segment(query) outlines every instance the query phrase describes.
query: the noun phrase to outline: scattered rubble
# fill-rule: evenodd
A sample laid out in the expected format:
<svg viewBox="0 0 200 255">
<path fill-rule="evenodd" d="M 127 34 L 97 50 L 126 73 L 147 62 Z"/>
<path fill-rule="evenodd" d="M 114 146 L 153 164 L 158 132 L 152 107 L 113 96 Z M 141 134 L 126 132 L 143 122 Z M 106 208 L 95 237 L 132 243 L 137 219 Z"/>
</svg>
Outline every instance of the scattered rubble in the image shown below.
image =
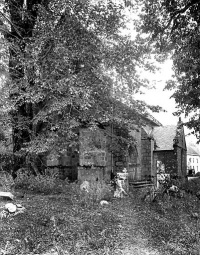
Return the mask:
<svg viewBox="0 0 200 255">
<path fill-rule="evenodd" d="M 6 203 L 3 210 L 0 213 L 0 219 L 5 218 L 9 218 L 7 217 L 18 215 L 16 214 L 24 213 L 25 209 L 25 207 L 24 207 L 20 204 Z"/>
</svg>

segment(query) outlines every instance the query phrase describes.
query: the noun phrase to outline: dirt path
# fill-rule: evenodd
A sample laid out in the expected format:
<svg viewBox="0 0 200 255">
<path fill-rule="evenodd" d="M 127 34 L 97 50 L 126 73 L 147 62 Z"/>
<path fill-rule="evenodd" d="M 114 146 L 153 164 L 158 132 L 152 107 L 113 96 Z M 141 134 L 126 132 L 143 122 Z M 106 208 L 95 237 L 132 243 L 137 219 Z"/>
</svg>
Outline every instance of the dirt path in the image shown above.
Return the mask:
<svg viewBox="0 0 200 255">
<path fill-rule="evenodd" d="M 154 249 L 152 249 L 148 243 L 148 239 L 145 237 L 146 235 L 139 227 L 137 222 L 137 218 L 140 212 L 133 207 L 134 206 L 130 199 L 127 199 L 119 201 L 115 201 L 113 205 L 114 206 L 116 207 L 120 218 L 122 222 L 120 226 L 120 234 L 121 242 L 119 245 L 119 254 L 128 255 L 161 255 L 159 252 Z"/>
</svg>

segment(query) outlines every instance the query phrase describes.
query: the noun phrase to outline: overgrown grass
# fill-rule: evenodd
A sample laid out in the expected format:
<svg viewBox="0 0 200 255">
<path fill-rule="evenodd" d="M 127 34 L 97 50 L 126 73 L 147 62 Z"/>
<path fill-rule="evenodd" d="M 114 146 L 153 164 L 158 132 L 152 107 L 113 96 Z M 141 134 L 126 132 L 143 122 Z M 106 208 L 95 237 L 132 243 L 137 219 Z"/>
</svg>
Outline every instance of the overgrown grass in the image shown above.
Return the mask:
<svg viewBox="0 0 200 255">
<path fill-rule="evenodd" d="M 23 168 L 22 171 L 18 171 L 17 177 L 15 180 L 15 188 L 18 189 L 22 189 L 32 191 L 35 193 L 40 193 L 47 194 L 54 193 L 58 193 L 62 192 L 63 183 L 64 184 L 68 184 L 68 181 L 62 182 L 55 176 L 51 175 L 46 175 L 40 174 L 36 176 L 28 172 L 24 171 L 23 172 Z"/>
<path fill-rule="evenodd" d="M 47 176 L 30 179 L 30 177 L 16 181 L 18 188 L 23 188 L 26 192 L 24 198 L 14 202 L 21 203 L 26 209 L 25 213 L 17 215 L 13 217 L 3 218 L 0 223 L 0 254 L 5 254 L 9 255 L 14 254 L 38 254 L 42 255 L 73 254 L 105 254 L 109 255 L 118 254 L 123 254 L 124 247 L 127 251 L 133 251 L 133 254 L 143 254 L 144 244 L 143 240 L 148 240 L 150 247 L 154 247 L 155 250 L 159 250 L 161 255 L 169 254 L 182 255 L 195 255 L 200 254 L 200 240 L 199 219 L 200 205 L 199 201 L 196 196 L 187 193 L 184 198 L 165 197 L 154 202 L 143 202 L 144 192 L 134 190 L 129 198 L 116 200 L 112 200 L 113 194 L 109 185 L 103 182 L 95 182 L 91 185 L 89 193 L 80 191 L 80 184 L 66 181 L 59 181 L 55 178 Z M 100 206 L 99 202 L 102 198 L 110 201 L 108 206 Z"/>
<path fill-rule="evenodd" d="M 142 228 L 145 232 L 151 244 L 160 251 L 161 254 L 191 255 L 195 255 L 200 254 L 200 213 L 200 203 L 196 196 L 185 194 L 184 198 L 178 198 L 165 196 L 164 198 L 159 200 L 155 202 L 147 203 L 142 203 L 137 200 L 137 204 L 141 206 L 140 207 L 141 214 L 138 218 L 138 223 Z"/>
<path fill-rule="evenodd" d="M 91 254 L 104 254 L 105 249 L 113 251 L 115 247 L 115 243 L 117 235 L 117 226 L 119 222 L 118 218 L 108 210 L 100 208 L 96 208 L 91 211 L 74 204 L 68 199 L 62 196 L 52 196 L 44 199 L 40 196 L 29 198 L 31 200 L 26 202 L 26 206 L 27 212 L 22 215 L 18 215 L 13 218 L 4 219 L 1 223 L 3 226 L 0 231 L 0 237 L 1 249 L 4 250 L 5 254 L 41 254 L 51 250 L 55 250 L 61 254 L 86 254 L 86 252 L 94 252 Z"/>
<path fill-rule="evenodd" d="M 191 194 L 195 194 L 200 191 L 200 178 L 195 178 L 197 179 L 191 179 L 191 180 L 186 182 L 183 186 L 183 189 L 191 193 Z"/>
<path fill-rule="evenodd" d="M 0 254 L 23 254 L 53 254 L 54 251 L 58 254 L 114 254 L 115 246 L 118 234 L 118 226 L 120 222 L 116 212 L 108 206 L 102 207 L 98 204 L 101 199 L 109 196 L 111 191 L 109 186 L 103 182 L 98 182 L 91 185 L 90 193 L 80 191 L 80 185 L 75 183 L 71 184 L 66 181 L 60 181 L 51 179 L 51 182 L 49 182 L 50 177 L 45 176 L 29 179 L 33 176 L 22 179 L 19 186 L 19 178 L 17 181 L 18 188 L 26 190 L 25 198 L 14 202 L 21 203 L 26 209 L 25 213 L 11 217 L 2 219 L 0 223 Z M 59 194 L 55 192 L 54 188 L 59 189 Z M 48 183 L 50 183 L 49 188 L 46 188 Z"/>
</svg>

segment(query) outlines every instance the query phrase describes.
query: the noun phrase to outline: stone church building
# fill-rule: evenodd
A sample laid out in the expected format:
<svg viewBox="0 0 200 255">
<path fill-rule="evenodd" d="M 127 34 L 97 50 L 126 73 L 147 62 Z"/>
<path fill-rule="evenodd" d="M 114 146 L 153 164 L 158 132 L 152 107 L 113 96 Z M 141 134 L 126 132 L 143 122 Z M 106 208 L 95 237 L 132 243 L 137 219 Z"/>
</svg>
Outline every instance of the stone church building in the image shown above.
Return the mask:
<svg viewBox="0 0 200 255">
<path fill-rule="evenodd" d="M 79 146 L 68 148 L 66 155 L 60 155 L 52 160 L 51 153 L 47 159 L 47 167 L 51 169 L 58 168 L 63 178 L 68 177 L 71 181 L 78 180 L 80 181 L 89 180 L 93 181 L 100 180 L 110 181 L 115 174 L 126 168 L 128 172 L 130 182 L 149 181 L 156 183 L 160 164 L 164 165 L 164 172 L 182 179 L 186 176 L 186 157 L 187 153 L 184 132 L 180 120 L 176 126 L 163 126 L 150 115 L 141 127 L 137 126 L 133 130 L 118 129 L 114 126 L 108 124 L 94 127 L 91 126 L 79 128 Z"/>
</svg>

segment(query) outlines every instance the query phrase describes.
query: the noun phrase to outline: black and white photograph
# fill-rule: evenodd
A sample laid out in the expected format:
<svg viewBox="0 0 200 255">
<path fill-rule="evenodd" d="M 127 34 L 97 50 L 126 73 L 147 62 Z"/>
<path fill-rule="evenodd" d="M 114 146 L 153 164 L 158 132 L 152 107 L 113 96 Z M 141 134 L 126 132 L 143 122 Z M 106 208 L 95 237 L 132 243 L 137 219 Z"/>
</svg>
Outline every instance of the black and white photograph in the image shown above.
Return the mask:
<svg viewBox="0 0 200 255">
<path fill-rule="evenodd" d="M 0 0 L 0 255 L 200 255 L 200 0 Z"/>
</svg>

